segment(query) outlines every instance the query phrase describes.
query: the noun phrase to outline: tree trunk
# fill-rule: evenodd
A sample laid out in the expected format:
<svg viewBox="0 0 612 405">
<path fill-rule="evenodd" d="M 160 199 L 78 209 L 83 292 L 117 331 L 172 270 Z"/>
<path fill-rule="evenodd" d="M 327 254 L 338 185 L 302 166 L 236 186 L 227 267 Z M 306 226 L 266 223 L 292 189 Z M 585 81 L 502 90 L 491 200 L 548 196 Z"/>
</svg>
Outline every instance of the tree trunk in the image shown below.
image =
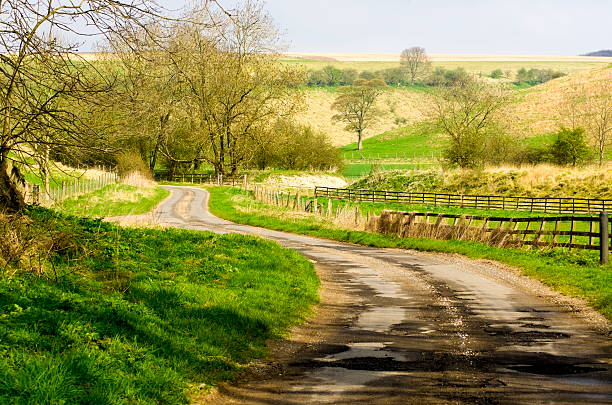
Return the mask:
<svg viewBox="0 0 612 405">
<path fill-rule="evenodd" d="M 24 198 L 19 188 L 17 176 L 13 174 L 15 170 L 10 162 L 6 157 L 6 153 L 0 153 L 0 210 L 6 210 L 12 212 L 16 212 L 22 210 L 26 205 Z"/>
<path fill-rule="evenodd" d="M 362 142 L 362 131 L 358 131 L 358 143 L 357 150 L 362 150 L 363 147 Z"/>
</svg>

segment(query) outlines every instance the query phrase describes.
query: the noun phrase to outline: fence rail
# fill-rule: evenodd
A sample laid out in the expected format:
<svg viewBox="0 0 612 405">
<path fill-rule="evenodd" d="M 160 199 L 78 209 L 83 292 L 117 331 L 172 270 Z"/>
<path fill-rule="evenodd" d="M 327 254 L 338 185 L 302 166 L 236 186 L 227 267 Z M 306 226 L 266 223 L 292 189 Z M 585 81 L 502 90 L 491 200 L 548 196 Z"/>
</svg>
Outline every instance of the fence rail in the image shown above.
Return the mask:
<svg viewBox="0 0 612 405">
<path fill-rule="evenodd" d="M 464 208 L 522 211 L 550 213 L 595 213 L 612 210 L 612 200 L 571 198 L 528 197 L 481 195 L 467 195 L 436 193 L 416 193 L 380 190 L 350 189 L 323 187 L 315 187 L 315 193 L 317 197 L 355 201 L 380 202 L 392 202 L 404 204 L 414 204 Z"/>
<path fill-rule="evenodd" d="M 300 212 L 306 212 L 322 217 L 340 227 L 394 235 L 402 238 L 409 237 L 439 239 L 446 240 L 453 239 L 477 241 L 501 248 L 527 246 L 555 248 L 560 247 L 571 249 L 599 250 L 601 263 L 608 263 L 610 244 L 610 223 L 606 212 L 602 212 L 597 216 L 575 215 L 517 218 L 513 217 L 448 214 L 383 210 L 379 216 L 362 212 L 363 207 L 358 204 L 340 202 L 334 205 L 331 198 L 324 202 L 295 193 L 255 187 L 253 193 L 256 200 Z"/>
<path fill-rule="evenodd" d="M 217 176 L 213 174 L 156 174 L 156 178 L 176 182 L 186 182 L 202 184 L 209 184 L 224 185 L 239 186 L 241 185 L 246 188 L 247 180 L 247 175 L 239 176 Z"/>
</svg>

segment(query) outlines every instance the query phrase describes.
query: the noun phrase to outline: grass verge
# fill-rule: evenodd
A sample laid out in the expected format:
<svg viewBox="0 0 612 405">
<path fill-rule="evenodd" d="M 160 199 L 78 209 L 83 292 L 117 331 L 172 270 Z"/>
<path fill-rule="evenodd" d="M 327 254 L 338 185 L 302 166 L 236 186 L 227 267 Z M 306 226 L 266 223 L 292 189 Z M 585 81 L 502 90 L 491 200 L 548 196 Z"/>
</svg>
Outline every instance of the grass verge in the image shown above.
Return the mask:
<svg viewBox="0 0 612 405">
<path fill-rule="evenodd" d="M 310 218 L 290 218 L 285 209 L 264 204 L 253 200 L 248 192 L 228 187 L 207 187 L 211 194 L 210 210 L 214 215 L 240 223 L 284 231 L 370 246 L 400 248 L 447 253 L 458 253 L 474 259 L 489 259 L 518 268 L 525 274 L 539 280 L 558 291 L 568 295 L 583 298 L 606 317 L 612 321 L 612 266 L 600 266 L 597 262 L 597 256 L 591 252 L 569 252 L 557 249 L 543 250 L 509 249 L 496 248 L 478 242 L 405 238 L 335 228 L 323 222 Z"/>
<path fill-rule="evenodd" d="M 53 238 L 53 245 L 63 244 L 63 248 L 53 250 L 39 271 L 29 272 L 10 262 L 0 265 L 0 404 L 175 404 L 188 402 L 190 394 L 235 376 L 254 358 L 266 356 L 266 340 L 284 336 L 289 326 L 301 322 L 317 298 L 318 281 L 312 265 L 298 254 L 261 239 L 234 234 L 226 235 L 171 229 L 166 230 L 121 228 L 97 220 L 68 217 L 40 208 L 32 208 L 25 221 L 27 234 L 39 232 L 39 239 Z"/>
<path fill-rule="evenodd" d="M 170 192 L 160 187 L 138 187 L 122 184 L 113 184 L 90 193 L 67 199 L 60 203 L 58 209 L 64 212 L 75 216 L 84 217 L 105 217 L 142 214 L 150 211 L 160 202 L 169 195 Z"/>
</svg>

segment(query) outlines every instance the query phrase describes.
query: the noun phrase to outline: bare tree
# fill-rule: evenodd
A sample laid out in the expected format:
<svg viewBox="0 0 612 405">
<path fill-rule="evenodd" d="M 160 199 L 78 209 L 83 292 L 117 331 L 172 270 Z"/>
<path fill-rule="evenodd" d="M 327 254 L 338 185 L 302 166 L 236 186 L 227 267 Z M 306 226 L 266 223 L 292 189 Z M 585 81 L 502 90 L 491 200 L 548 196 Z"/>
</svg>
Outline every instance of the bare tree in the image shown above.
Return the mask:
<svg viewBox="0 0 612 405">
<path fill-rule="evenodd" d="M 412 47 L 402 51 L 400 58 L 400 64 L 402 68 L 408 76 L 411 84 L 414 84 L 417 79 L 427 72 L 430 66 L 430 62 L 428 57 L 424 48 L 420 47 Z"/>
<path fill-rule="evenodd" d="M 17 211 L 25 204 L 19 189 L 19 171 L 14 164 L 28 165 L 34 158 L 46 172 L 49 147 L 56 146 L 82 147 L 84 136 L 91 132 L 79 111 L 85 99 L 90 95 L 107 90 L 111 83 L 99 72 L 94 64 L 82 58 L 77 52 L 81 40 L 87 36 L 106 37 L 117 31 L 129 32 L 132 25 L 146 26 L 149 21 L 160 17 L 160 10 L 153 1 L 139 0 L 122 1 L 105 0 L 73 1 L 69 0 L 5 0 L 0 2 L 0 125 L 0 207 Z"/>
<path fill-rule="evenodd" d="M 169 53 L 174 67 L 184 84 L 184 108 L 189 111 L 190 131 L 194 138 L 190 150 L 178 157 L 166 149 L 164 154 L 173 161 L 186 163 L 203 160 L 211 164 L 218 175 L 234 174 L 242 164 L 248 162 L 254 155 L 254 141 L 257 137 L 268 136 L 272 124 L 282 117 L 288 117 L 301 107 L 301 97 L 297 87 L 305 80 L 302 73 L 279 63 L 276 51 L 278 44 L 278 35 L 269 16 L 265 13 L 261 1 L 247 1 L 229 15 L 221 14 L 211 16 L 217 23 L 213 28 L 206 30 L 185 26 L 179 27 L 173 37 Z M 208 14 L 199 19 L 210 19 Z"/>
<path fill-rule="evenodd" d="M 471 167 L 482 163 L 488 141 L 487 137 L 495 136 L 499 131 L 500 110 L 510 101 L 507 93 L 501 88 L 473 79 L 450 86 L 438 88 L 433 96 L 428 114 L 433 123 L 449 137 L 450 142 L 446 152 L 446 156 L 452 164 L 462 167 Z"/>
<path fill-rule="evenodd" d="M 358 138 L 357 143 L 357 150 L 361 150 L 363 146 L 362 141 L 363 132 L 382 115 L 382 111 L 376 108 L 375 103 L 377 99 L 384 90 L 385 84 L 381 79 L 374 79 L 370 80 L 362 79 L 356 79 L 353 85 L 342 87 L 338 90 L 339 94 L 331 107 L 339 113 L 332 117 L 333 120 L 346 123 L 346 130 L 357 133 Z"/>
<path fill-rule="evenodd" d="M 583 128 L 587 133 L 587 135 L 595 146 L 600 166 L 603 164 L 606 149 L 609 145 L 612 138 L 612 83 L 608 80 L 604 80 L 596 83 L 588 89 L 583 86 L 577 86 L 568 95 L 562 107 L 561 115 L 564 122 L 572 129 Z"/>
</svg>

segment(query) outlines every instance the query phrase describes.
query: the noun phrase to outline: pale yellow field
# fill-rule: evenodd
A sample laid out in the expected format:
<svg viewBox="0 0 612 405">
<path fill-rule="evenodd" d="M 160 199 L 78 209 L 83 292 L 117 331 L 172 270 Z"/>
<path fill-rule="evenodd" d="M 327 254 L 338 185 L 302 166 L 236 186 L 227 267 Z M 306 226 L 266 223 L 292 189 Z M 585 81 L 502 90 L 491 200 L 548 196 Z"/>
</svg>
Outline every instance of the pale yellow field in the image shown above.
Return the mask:
<svg viewBox="0 0 612 405">
<path fill-rule="evenodd" d="M 364 139 L 395 128 L 412 124 L 422 119 L 423 115 L 422 111 L 427 95 L 421 92 L 399 89 L 387 89 L 377 103 L 377 107 L 385 113 L 380 120 L 367 129 L 364 135 Z M 332 117 L 335 113 L 331 108 L 337 93 L 323 89 L 307 89 L 305 93 L 306 110 L 297 116 L 298 122 L 309 125 L 327 135 L 329 140 L 335 145 L 340 146 L 357 141 L 355 134 L 344 130 L 344 124 L 332 121 Z"/>
<path fill-rule="evenodd" d="M 566 112 L 565 108 L 568 97 L 577 89 L 581 89 L 587 95 L 605 82 L 612 82 L 612 68 L 603 67 L 574 73 L 528 89 L 522 90 L 517 93 L 518 102 L 509 106 L 507 116 L 511 121 L 511 127 L 519 134 L 526 136 L 540 135 L 555 130 L 564 123 Z"/>
<path fill-rule="evenodd" d="M 598 57 L 566 56 L 503 55 L 453 55 L 431 54 L 432 67 L 443 67 L 447 69 L 453 69 L 461 67 L 470 72 L 480 74 L 487 74 L 496 69 L 514 72 L 521 68 L 550 69 L 557 70 L 567 73 L 600 67 L 612 62 L 612 58 Z M 283 56 L 283 63 L 300 65 L 309 70 L 321 69 L 328 65 L 343 69 L 353 68 L 359 71 L 375 71 L 399 66 L 399 54 L 331 54 L 309 53 L 288 53 Z"/>
<path fill-rule="evenodd" d="M 434 62 L 463 61 L 505 61 L 518 62 L 522 61 L 529 62 L 539 61 L 558 62 L 609 62 L 611 58 L 603 57 L 572 56 L 536 55 L 496 55 L 474 54 L 428 54 L 430 60 Z M 399 62 L 400 58 L 400 54 L 357 54 L 335 53 L 287 53 L 283 55 L 289 59 L 307 59 L 327 61 L 350 62 L 362 62 L 366 61 L 379 62 Z"/>
</svg>

